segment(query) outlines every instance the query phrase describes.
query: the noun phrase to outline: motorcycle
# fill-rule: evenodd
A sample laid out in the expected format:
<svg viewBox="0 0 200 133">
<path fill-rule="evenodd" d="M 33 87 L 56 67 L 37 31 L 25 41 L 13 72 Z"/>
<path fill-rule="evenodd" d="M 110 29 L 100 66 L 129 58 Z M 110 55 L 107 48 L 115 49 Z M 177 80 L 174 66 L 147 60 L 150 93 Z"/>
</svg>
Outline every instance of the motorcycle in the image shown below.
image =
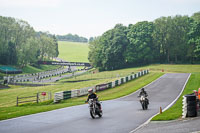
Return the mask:
<svg viewBox="0 0 200 133">
<path fill-rule="evenodd" d="M 148 108 L 148 103 L 149 105 L 148 100 L 144 95 L 141 95 L 140 98 L 140 102 L 142 106 L 143 111 L 144 110 L 147 110 Z"/>
<path fill-rule="evenodd" d="M 102 110 L 100 110 L 99 106 L 97 104 L 97 100 L 93 99 L 89 99 L 88 104 L 89 104 L 90 114 L 93 119 L 97 118 L 96 117 L 97 114 L 99 117 L 102 117 L 103 113 Z"/>
</svg>

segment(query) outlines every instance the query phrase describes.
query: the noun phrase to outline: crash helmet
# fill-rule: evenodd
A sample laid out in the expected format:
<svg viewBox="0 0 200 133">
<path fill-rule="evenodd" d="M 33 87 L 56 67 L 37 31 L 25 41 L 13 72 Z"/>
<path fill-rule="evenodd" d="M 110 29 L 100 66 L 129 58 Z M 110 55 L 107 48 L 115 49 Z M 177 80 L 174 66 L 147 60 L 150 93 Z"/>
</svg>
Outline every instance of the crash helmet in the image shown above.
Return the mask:
<svg viewBox="0 0 200 133">
<path fill-rule="evenodd" d="M 91 87 L 89 90 L 88 88 L 88 93 L 91 94 L 93 93 L 93 89 Z"/>
<path fill-rule="evenodd" d="M 142 88 L 141 91 L 144 91 L 144 88 Z"/>
</svg>

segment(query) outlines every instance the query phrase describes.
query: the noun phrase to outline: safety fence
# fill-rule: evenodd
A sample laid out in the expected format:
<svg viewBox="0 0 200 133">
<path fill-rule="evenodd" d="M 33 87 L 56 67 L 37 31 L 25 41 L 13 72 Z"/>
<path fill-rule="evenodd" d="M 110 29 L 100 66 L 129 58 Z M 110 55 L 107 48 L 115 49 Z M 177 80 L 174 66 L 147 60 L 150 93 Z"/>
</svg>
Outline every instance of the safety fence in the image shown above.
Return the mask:
<svg viewBox="0 0 200 133">
<path fill-rule="evenodd" d="M 26 103 L 31 102 L 35 102 L 39 103 L 39 94 L 37 93 L 36 95 L 32 96 L 22 97 L 18 97 L 17 95 L 17 101 L 16 106 L 18 106 L 20 102 L 21 103 Z"/>
<path fill-rule="evenodd" d="M 30 103 L 37 103 L 45 101 L 50 100 L 52 99 L 52 95 L 51 92 L 39 92 L 34 95 L 21 97 L 17 96 L 16 105 L 17 106 L 19 106 L 19 104 Z"/>
<path fill-rule="evenodd" d="M 89 87 L 78 89 L 73 90 L 65 91 L 56 92 L 54 95 L 54 102 L 56 103 L 62 100 L 63 100 L 75 97 L 83 96 L 88 94 L 88 89 L 92 88 L 94 92 L 101 91 L 111 88 L 113 88 L 120 85 L 137 78 L 147 74 L 149 73 L 149 70 L 143 70 L 139 72 L 134 74 L 128 75 L 130 76 L 123 77 L 117 80 L 107 83 L 94 86 L 90 87 Z"/>
</svg>

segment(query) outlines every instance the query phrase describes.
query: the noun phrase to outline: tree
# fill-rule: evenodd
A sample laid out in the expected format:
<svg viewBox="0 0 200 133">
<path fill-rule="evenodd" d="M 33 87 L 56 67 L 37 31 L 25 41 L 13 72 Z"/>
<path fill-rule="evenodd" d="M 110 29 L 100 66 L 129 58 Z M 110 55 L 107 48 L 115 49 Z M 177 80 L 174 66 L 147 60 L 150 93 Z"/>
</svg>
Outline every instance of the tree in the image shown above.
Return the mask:
<svg viewBox="0 0 200 133">
<path fill-rule="evenodd" d="M 75 34 L 76 35 L 68 34 L 66 35 L 57 35 L 56 38 L 60 41 L 65 41 L 78 42 L 82 42 L 87 43 L 88 41 L 88 39 L 84 37 L 81 37 Z"/>
<path fill-rule="evenodd" d="M 127 37 L 129 41 L 129 43 L 126 50 L 125 55 L 126 55 L 126 59 L 127 63 L 132 65 L 141 64 L 147 64 L 152 62 L 153 58 L 152 49 L 153 51 L 153 42 L 152 37 L 153 27 L 153 23 L 151 22 L 144 21 L 142 22 L 138 22 L 137 24 L 129 26 L 129 30 L 127 34 Z"/>
<path fill-rule="evenodd" d="M 192 60 L 193 62 L 194 58 L 197 58 L 197 60 L 200 60 L 200 21 L 198 22 L 199 21 L 194 21 L 192 25 L 192 27 L 189 33 L 189 39 L 188 44 L 192 47 L 192 51 L 190 51 L 195 53 L 193 55 L 192 53 L 193 60 Z"/>
<path fill-rule="evenodd" d="M 155 47 L 156 45 L 158 51 L 155 53 L 160 53 L 160 61 L 158 61 L 162 63 L 164 62 L 168 63 L 173 62 L 177 63 L 180 62 L 186 62 L 187 58 L 187 55 L 188 47 L 187 43 L 188 39 L 188 33 L 190 28 L 191 20 L 188 16 L 182 16 L 178 15 L 174 17 L 163 17 L 159 18 L 154 21 L 154 26 L 155 28 L 153 34 L 153 42 Z"/>
<path fill-rule="evenodd" d="M 90 37 L 89 39 L 89 43 L 93 41 L 94 39 L 94 37 Z"/>
<path fill-rule="evenodd" d="M 44 35 L 42 35 L 43 33 L 42 32 L 36 33 L 32 27 L 25 21 L 16 19 L 9 17 L 4 17 L 0 16 L 0 64 L 11 65 L 17 65 L 21 67 L 22 67 L 28 64 L 35 62 L 40 58 L 44 59 L 43 58 L 44 56 L 47 58 L 54 57 L 58 55 L 57 42 L 49 33 L 44 33 Z"/>
<path fill-rule="evenodd" d="M 90 47 L 89 57 L 90 57 L 89 59 L 95 67 L 97 67 L 101 70 L 112 70 L 122 68 L 125 64 L 126 63 L 125 61 L 124 52 L 126 48 L 128 41 L 126 37 L 127 31 L 127 27 L 126 27 L 121 24 L 117 24 L 114 28 L 106 32 L 100 37 L 92 42 L 91 43 L 89 49 Z"/>
<path fill-rule="evenodd" d="M 56 55 L 56 46 L 54 41 L 53 38 L 47 37 L 49 36 L 44 33 L 40 35 L 40 43 L 39 47 L 40 51 L 40 60 L 44 60 L 45 58 L 48 59 L 51 57 L 55 57 Z"/>
<path fill-rule="evenodd" d="M 55 57 L 58 57 L 59 53 L 58 47 L 58 43 L 55 35 L 53 35 L 53 38 L 55 46 L 55 53 L 56 51 Z"/>
</svg>

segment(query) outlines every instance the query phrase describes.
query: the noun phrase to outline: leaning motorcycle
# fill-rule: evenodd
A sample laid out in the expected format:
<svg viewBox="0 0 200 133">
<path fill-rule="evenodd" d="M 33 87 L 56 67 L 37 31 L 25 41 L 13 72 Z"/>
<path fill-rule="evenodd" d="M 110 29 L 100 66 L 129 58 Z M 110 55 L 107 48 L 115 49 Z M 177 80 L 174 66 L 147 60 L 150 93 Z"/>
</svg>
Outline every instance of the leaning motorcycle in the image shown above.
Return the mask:
<svg viewBox="0 0 200 133">
<path fill-rule="evenodd" d="M 140 98 L 140 102 L 142 106 L 143 111 L 144 110 L 147 110 L 148 108 L 148 99 L 143 95 L 141 95 Z"/>
<path fill-rule="evenodd" d="M 88 104 L 89 104 L 90 114 L 93 119 L 95 119 L 97 115 L 100 117 L 102 117 L 103 113 L 102 112 L 97 104 L 97 100 L 95 99 L 89 99 Z"/>
</svg>

